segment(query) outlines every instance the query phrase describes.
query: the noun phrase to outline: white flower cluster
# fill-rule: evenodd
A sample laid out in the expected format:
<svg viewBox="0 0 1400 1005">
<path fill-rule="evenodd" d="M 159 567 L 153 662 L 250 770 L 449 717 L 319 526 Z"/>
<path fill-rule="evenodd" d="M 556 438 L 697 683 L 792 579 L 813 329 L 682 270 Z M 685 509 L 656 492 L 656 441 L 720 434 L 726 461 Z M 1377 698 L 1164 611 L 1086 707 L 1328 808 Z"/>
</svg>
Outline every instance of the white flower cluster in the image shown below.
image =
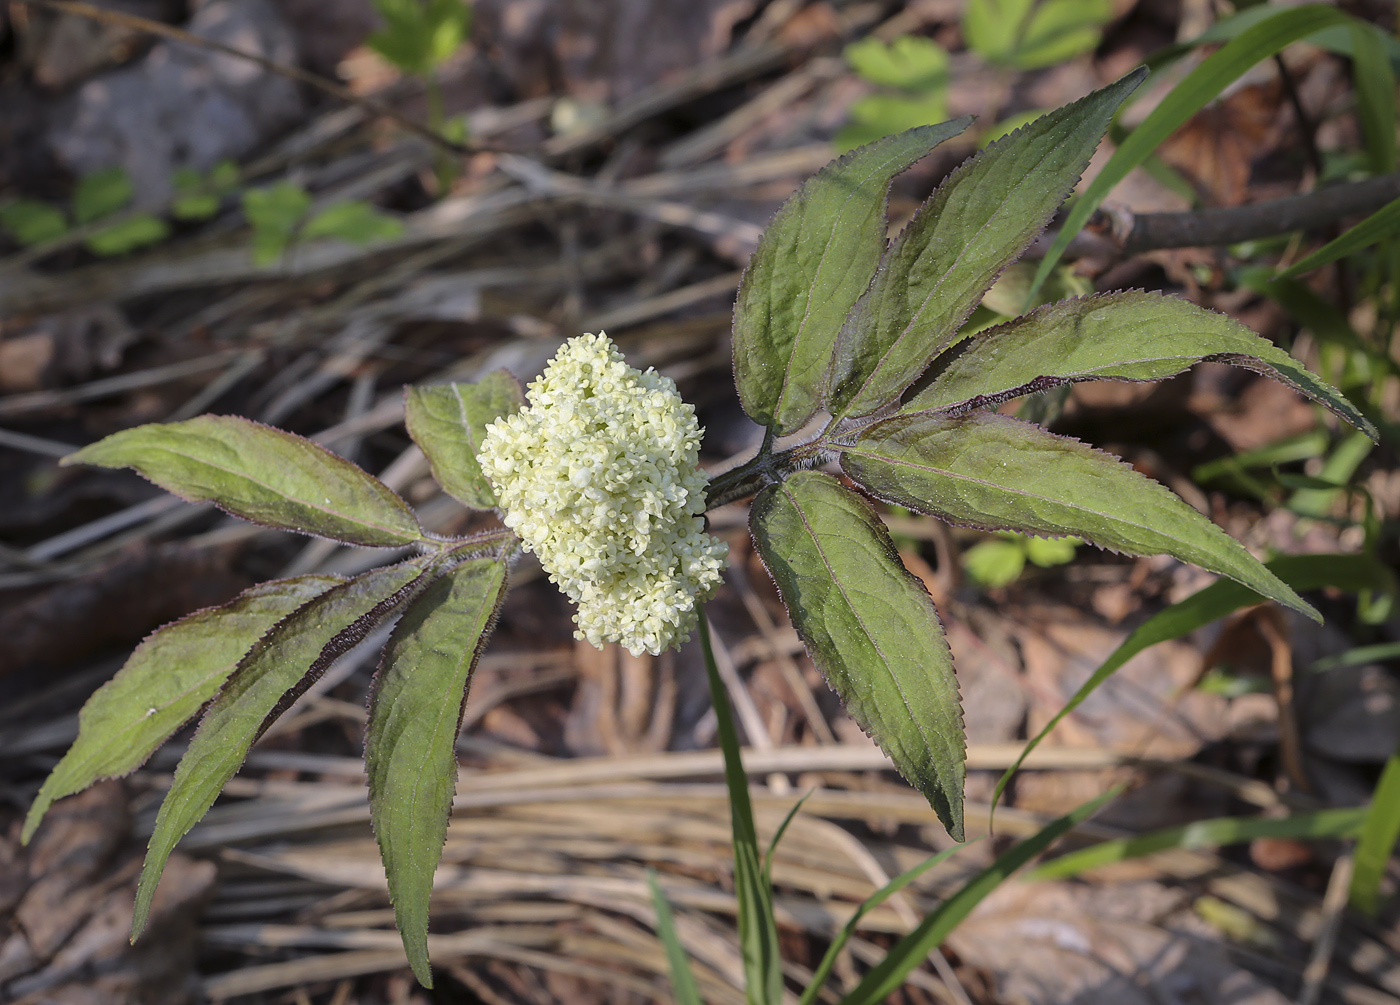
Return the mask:
<svg viewBox="0 0 1400 1005">
<path fill-rule="evenodd" d="M 697 604 L 710 596 L 719 584 L 728 546 L 703 532 L 706 478 L 698 467 L 699 429 L 692 406 L 681 400 L 671 379 L 630 367 L 604 333 L 570 339 L 529 389 L 530 406 L 489 425 L 479 451 L 480 466 L 494 487 L 507 524 L 539 558 L 548 575 L 578 606 L 576 636 L 599 646 L 618 641 L 635 656 L 645 649 L 655 655 L 686 638 L 698 620 Z"/>
</svg>

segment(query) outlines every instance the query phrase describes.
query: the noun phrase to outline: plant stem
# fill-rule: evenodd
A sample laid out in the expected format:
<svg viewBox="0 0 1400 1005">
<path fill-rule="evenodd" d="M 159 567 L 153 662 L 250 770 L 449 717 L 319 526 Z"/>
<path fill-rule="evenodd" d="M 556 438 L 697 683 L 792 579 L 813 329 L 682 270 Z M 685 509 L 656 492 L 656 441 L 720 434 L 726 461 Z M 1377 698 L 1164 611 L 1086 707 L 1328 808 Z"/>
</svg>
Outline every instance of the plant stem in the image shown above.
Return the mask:
<svg viewBox="0 0 1400 1005">
<path fill-rule="evenodd" d="M 707 490 L 707 511 L 756 493 L 766 486 L 780 481 L 787 472 L 814 464 L 828 447 L 824 432 L 813 440 L 775 453 L 771 452 L 772 434 L 770 429 L 758 453 L 748 461 L 713 478 Z"/>
</svg>

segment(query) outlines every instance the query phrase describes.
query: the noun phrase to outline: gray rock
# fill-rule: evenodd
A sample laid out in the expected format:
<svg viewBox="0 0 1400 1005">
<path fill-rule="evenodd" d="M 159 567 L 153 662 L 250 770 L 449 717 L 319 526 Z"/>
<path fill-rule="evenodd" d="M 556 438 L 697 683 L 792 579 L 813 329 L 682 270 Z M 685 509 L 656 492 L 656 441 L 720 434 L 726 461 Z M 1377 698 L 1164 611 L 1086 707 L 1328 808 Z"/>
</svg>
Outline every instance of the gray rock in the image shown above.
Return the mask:
<svg viewBox="0 0 1400 1005">
<path fill-rule="evenodd" d="M 204 170 L 224 158 L 238 159 L 301 117 L 306 108 L 297 84 L 248 61 L 187 45 L 161 41 L 137 64 L 90 80 L 76 92 L 50 129 L 48 140 L 57 158 L 79 175 L 115 165 L 125 168 L 134 184 L 138 206 L 159 203 L 169 197 L 171 172 L 182 165 Z M 186 28 L 193 33 L 285 65 L 297 63 L 296 39 L 276 5 L 266 0 L 211 0 L 199 9 Z"/>
</svg>

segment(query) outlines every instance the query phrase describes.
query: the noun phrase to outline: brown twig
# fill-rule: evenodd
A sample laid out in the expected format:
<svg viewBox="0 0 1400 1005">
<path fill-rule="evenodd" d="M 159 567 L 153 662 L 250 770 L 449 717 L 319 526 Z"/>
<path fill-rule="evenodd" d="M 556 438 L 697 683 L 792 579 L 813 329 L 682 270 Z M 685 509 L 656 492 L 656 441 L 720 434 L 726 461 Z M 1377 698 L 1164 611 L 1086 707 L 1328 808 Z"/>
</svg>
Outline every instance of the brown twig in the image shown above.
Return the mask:
<svg viewBox="0 0 1400 1005">
<path fill-rule="evenodd" d="M 125 28 L 217 52 L 254 63 L 264 69 L 314 88 L 341 101 L 364 108 L 377 116 L 391 120 L 404 129 L 451 153 L 464 154 L 494 149 L 477 144 L 453 142 L 426 125 L 408 118 L 382 102 L 360 95 L 322 76 L 295 66 L 279 63 L 245 51 L 145 17 L 105 8 L 79 0 L 18 0 L 27 6 L 47 9 Z"/>
<path fill-rule="evenodd" d="M 1072 256 L 1122 258 L 1145 252 L 1169 248 L 1221 246 L 1321 227 L 1339 219 L 1372 213 L 1400 196 L 1400 171 L 1355 182 L 1330 186 L 1307 193 L 1236 207 L 1197 210 L 1186 212 L 1134 214 L 1128 211 L 1098 211 L 1094 219 L 1112 233 L 1081 231 L 1071 243 L 1067 254 Z M 1056 233 L 1044 234 L 1028 252 L 1026 257 L 1042 257 Z"/>
</svg>

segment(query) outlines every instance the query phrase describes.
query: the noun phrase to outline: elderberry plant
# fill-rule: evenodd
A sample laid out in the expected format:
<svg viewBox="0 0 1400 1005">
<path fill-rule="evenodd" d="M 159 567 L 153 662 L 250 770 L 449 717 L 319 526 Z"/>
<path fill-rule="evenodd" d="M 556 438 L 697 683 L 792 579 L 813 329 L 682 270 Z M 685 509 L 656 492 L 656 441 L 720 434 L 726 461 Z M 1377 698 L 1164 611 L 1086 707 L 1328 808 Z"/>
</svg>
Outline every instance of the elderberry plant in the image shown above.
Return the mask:
<svg viewBox="0 0 1400 1005">
<path fill-rule="evenodd" d="M 452 541 L 425 532 L 406 503 L 368 473 L 309 441 L 241 418 L 212 416 L 123 430 L 76 453 L 65 462 L 133 468 L 165 489 L 258 523 L 363 546 L 410 549 L 412 557 L 350 579 L 313 575 L 266 583 L 154 632 L 83 709 L 78 739 L 42 787 L 23 829 L 26 841 L 54 800 L 137 767 L 184 722 L 203 714 L 160 810 L 139 886 L 133 934 L 143 929 L 158 878 L 177 841 L 206 813 L 260 735 L 345 651 L 397 617 L 371 690 L 365 753 L 373 821 L 401 934 L 414 972 L 428 985 L 427 906 L 457 779 L 454 744 L 474 666 L 499 612 L 513 556 L 528 548 L 576 604 L 579 637 L 655 652 L 684 641 L 720 578 L 724 547 L 703 533 L 702 511 L 752 495 L 751 535 L 812 658 L 852 715 L 928 800 L 953 838 L 962 840 L 965 747 L 957 683 L 936 611 L 922 583 L 906 570 L 868 495 L 958 524 L 1046 537 L 1069 536 L 1128 555 L 1173 554 L 1316 618 L 1318 613 L 1240 545 L 1173 494 L 1112 456 L 991 407 L 1029 393 L 1085 380 L 1157 381 L 1207 359 L 1248 367 L 1281 379 L 1372 436 L 1375 429 L 1347 400 L 1283 352 L 1230 318 L 1165 295 L 1133 291 L 1063 300 L 971 335 L 961 331 L 985 292 L 1048 223 L 1079 177 L 1123 98 L 1143 79 L 1142 70 L 999 139 L 951 173 L 891 243 L 885 206 L 891 179 L 970 124 L 967 118 L 892 135 L 846 154 L 810 178 L 780 210 L 758 245 L 737 294 L 733 341 L 736 386 L 745 411 L 768 431 L 756 456 L 707 482 L 695 464 L 700 428 L 668 379 L 629 368 L 602 334 L 571 340 L 525 396 L 509 374 L 407 390 L 407 425 L 443 488 L 471 509 L 502 511 L 504 526 Z M 856 489 L 820 469 L 834 461 Z"/>
</svg>

